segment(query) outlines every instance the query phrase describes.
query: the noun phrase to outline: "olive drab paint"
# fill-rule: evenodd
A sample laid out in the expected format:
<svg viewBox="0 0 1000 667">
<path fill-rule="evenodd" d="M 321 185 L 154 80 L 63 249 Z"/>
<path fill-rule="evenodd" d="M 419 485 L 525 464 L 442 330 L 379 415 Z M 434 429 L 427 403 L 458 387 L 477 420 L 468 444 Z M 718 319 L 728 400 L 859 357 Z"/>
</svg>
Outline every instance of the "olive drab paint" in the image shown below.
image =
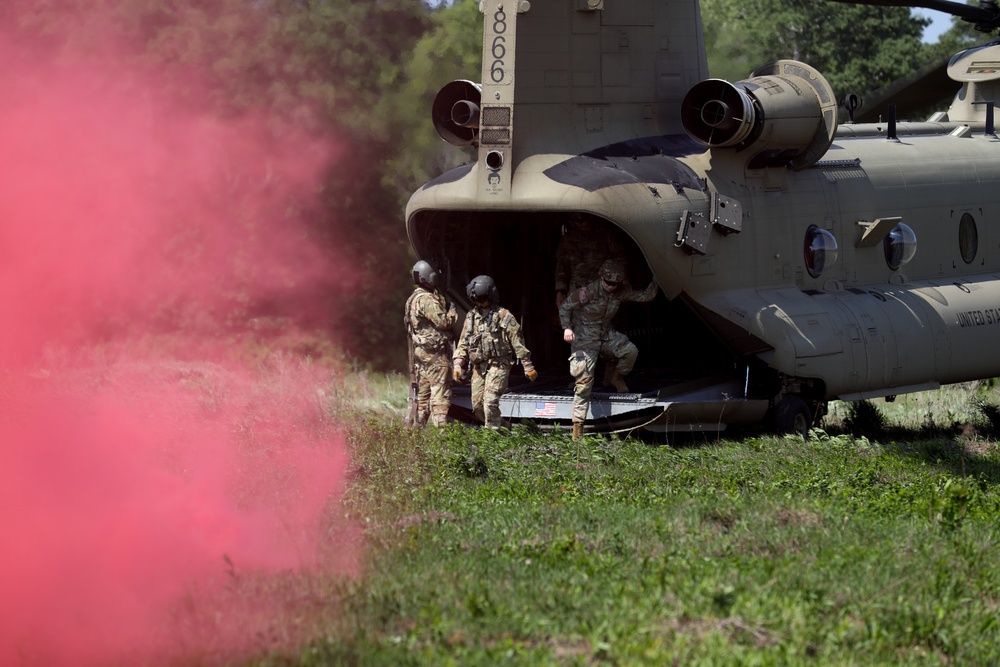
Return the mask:
<svg viewBox="0 0 1000 667">
<path fill-rule="evenodd" d="M 848 91 L 836 91 L 811 64 L 785 59 L 761 64 L 740 82 L 709 79 L 697 0 L 483 0 L 484 35 L 481 83 L 453 82 L 442 87 L 434 106 L 458 112 L 433 116 L 443 139 L 476 148 L 476 161 L 440 176 L 413 193 L 405 211 L 409 240 L 420 257 L 446 257 L 455 274 L 451 294 L 467 309 L 458 285 L 477 273 L 493 275 L 521 322 L 541 378 L 534 386 L 513 384 L 501 403 L 505 419 L 551 425 L 569 422 L 567 351 L 560 339 L 551 289 L 557 244 L 575 213 L 623 241 L 633 284 L 655 279 L 663 296 L 619 314 L 640 352 L 627 397 L 595 388 L 587 430 L 721 430 L 730 426 L 766 423 L 780 431 L 803 430 L 825 412 L 827 402 L 892 396 L 1000 375 L 1000 346 L 995 344 L 1000 296 L 1000 154 L 993 101 L 1000 98 L 1000 43 L 990 43 L 956 54 L 946 68 L 957 93 L 950 107 L 922 120 L 902 119 L 889 99 L 878 98 L 880 122 L 839 122 L 837 107 Z M 934 7 L 962 17 L 986 32 L 1000 28 L 1000 19 L 990 7 L 941 2 Z"/>
<path fill-rule="evenodd" d="M 517 16 L 520 11 L 527 11 L 531 4 L 525 0 L 482 0 L 479 5 L 484 16 L 484 30 L 482 68 L 482 102 L 480 111 L 479 158 L 478 164 L 483 167 L 479 184 L 482 197 L 485 201 L 499 204 L 510 200 L 513 165 L 512 154 L 514 145 L 513 124 Z"/>
</svg>

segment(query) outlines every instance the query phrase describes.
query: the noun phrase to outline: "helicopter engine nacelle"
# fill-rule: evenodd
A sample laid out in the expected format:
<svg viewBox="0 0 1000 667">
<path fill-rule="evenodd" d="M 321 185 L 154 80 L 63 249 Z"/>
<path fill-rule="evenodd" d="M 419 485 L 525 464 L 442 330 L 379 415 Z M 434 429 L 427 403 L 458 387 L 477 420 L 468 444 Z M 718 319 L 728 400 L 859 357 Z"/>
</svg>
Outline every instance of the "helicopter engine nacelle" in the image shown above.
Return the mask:
<svg viewBox="0 0 1000 667">
<path fill-rule="evenodd" d="M 435 129 L 444 140 L 453 145 L 461 146 L 477 144 L 481 98 L 481 84 L 465 80 L 455 80 L 445 85 L 437 94 L 432 106 L 432 116 Z"/>
<path fill-rule="evenodd" d="M 733 148 L 738 152 L 752 147 L 747 166 L 751 168 L 782 167 L 789 165 L 796 170 L 806 168 L 818 160 L 832 145 L 837 123 L 837 106 L 832 88 L 817 70 L 801 62 L 783 60 L 770 63 L 754 71 L 748 79 L 733 83 L 718 79 L 710 79 L 694 85 L 683 100 L 681 118 L 684 129 L 692 139 L 711 148 Z"/>
</svg>

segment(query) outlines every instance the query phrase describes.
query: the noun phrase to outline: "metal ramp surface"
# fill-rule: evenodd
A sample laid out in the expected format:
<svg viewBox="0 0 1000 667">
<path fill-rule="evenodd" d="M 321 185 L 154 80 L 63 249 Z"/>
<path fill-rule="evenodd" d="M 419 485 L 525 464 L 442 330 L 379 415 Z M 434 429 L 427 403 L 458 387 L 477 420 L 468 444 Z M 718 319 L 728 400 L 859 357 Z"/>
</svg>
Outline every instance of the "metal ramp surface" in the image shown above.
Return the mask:
<svg viewBox="0 0 1000 667">
<path fill-rule="evenodd" d="M 609 433 L 639 431 L 657 433 L 680 432 L 723 431 L 729 427 L 754 425 L 762 422 L 769 407 L 769 400 L 745 397 L 743 381 L 729 376 L 714 376 L 677 381 L 668 381 L 652 387 L 647 380 L 641 391 L 620 394 L 596 388 L 593 392 L 585 425 L 586 432 Z M 510 389 L 499 399 L 502 418 L 512 424 L 531 423 L 547 431 L 555 427 L 569 428 L 571 424 L 573 395 L 567 376 L 531 384 L 520 384 Z M 463 420 L 472 421 L 471 391 L 467 384 L 453 388 L 453 411 Z"/>
</svg>

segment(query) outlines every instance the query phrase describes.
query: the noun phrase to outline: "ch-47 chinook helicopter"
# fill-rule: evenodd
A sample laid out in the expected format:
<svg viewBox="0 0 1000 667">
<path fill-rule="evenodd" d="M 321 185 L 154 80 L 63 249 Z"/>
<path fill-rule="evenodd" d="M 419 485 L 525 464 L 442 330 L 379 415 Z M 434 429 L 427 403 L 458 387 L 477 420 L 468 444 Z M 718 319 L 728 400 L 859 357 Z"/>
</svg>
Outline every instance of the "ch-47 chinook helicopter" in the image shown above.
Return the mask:
<svg viewBox="0 0 1000 667">
<path fill-rule="evenodd" d="M 570 422 L 569 353 L 557 318 L 553 282 L 556 248 L 571 213 L 581 213 L 617 231 L 626 247 L 631 283 L 642 288 L 654 276 L 662 290 L 653 302 L 623 306 L 616 324 L 641 351 L 626 394 L 595 387 L 585 430 L 698 431 L 766 423 L 779 432 L 805 431 L 835 399 L 850 401 L 935 389 L 944 384 L 1000 376 L 1000 143 L 994 131 L 993 104 L 1000 86 L 1000 40 L 954 55 L 947 74 L 961 86 L 950 108 L 923 122 L 898 122 L 888 107 L 883 122 L 839 124 L 837 96 L 822 75 L 808 64 L 785 59 L 765 64 L 737 83 L 708 78 L 698 0 L 480 0 L 484 23 L 482 80 L 450 82 L 439 91 L 431 113 L 444 140 L 477 149 L 477 160 L 433 179 L 412 195 L 406 210 L 407 233 L 416 253 L 449 275 L 448 294 L 469 309 L 464 287 L 474 275 L 490 274 L 499 285 L 500 301 L 519 317 L 541 379 L 530 385 L 515 371 L 500 410 L 513 423 L 530 420 L 544 427 Z M 948 12 L 991 32 L 1000 27 L 1000 12 L 993 1 L 975 7 L 947 1 L 901 2 L 870 0 L 863 4 L 917 6 Z M 468 386 L 455 390 L 453 414 L 469 416 Z"/>
</svg>

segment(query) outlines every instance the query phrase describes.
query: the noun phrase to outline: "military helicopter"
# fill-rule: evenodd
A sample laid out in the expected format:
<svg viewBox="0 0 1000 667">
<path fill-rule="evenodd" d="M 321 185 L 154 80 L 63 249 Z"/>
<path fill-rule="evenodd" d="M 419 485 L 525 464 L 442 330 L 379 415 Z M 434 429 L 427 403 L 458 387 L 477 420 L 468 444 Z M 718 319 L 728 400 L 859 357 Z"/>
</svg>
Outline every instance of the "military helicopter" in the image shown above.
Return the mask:
<svg viewBox="0 0 1000 667">
<path fill-rule="evenodd" d="M 826 412 L 827 402 L 894 397 L 1000 374 L 1000 227 L 1000 141 L 995 134 L 994 105 L 1000 80 L 1000 40 L 954 55 L 947 73 L 960 87 L 950 107 L 921 122 L 901 122 L 889 106 L 880 122 L 838 124 L 838 99 L 822 74 L 806 63 L 784 60 L 766 63 L 737 83 L 708 78 L 698 0 L 480 0 L 484 25 L 482 82 L 452 81 L 439 90 L 431 111 L 439 135 L 451 144 L 474 147 L 478 159 L 431 180 L 413 194 L 405 210 L 408 236 L 417 254 L 447 273 L 450 298 L 470 309 L 463 287 L 475 275 L 490 274 L 499 286 L 501 302 L 519 316 L 541 380 L 529 385 L 515 372 L 500 409 L 511 423 L 531 421 L 544 428 L 570 422 L 568 352 L 556 314 L 553 281 L 556 248 L 571 214 L 583 214 L 618 233 L 627 250 L 630 282 L 641 287 L 654 276 L 662 292 L 653 302 L 624 307 L 616 324 L 641 351 L 626 394 L 595 386 L 586 431 L 713 431 L 764 424 L 779 432 L 805 432 Z M 916 6 L 952 13 L 988 32 L 1000 28 L 1000 12 L 993 1 L 975 7 L 948 1 L 900 2 L 869 0 L 861 4 Z M 454 391 L 453 415 L 471 419 L 468 386 Z"/>
</svg>

